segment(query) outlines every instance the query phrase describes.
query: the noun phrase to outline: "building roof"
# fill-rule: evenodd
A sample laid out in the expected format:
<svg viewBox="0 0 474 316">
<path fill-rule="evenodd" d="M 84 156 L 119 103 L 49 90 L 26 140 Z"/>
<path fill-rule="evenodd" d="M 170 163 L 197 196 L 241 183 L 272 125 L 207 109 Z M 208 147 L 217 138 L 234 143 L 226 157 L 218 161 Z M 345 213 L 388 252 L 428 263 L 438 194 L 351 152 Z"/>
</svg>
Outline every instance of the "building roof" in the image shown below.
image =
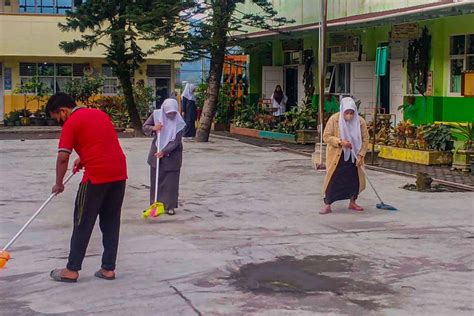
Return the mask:
<svg viewBox="0 0 474 316">
<path fill-rule="evenodd" d="M 398 24 L 415 21 L 426 20 L 449 16 L 474 13 L 474 1 L 443 0 L 439 2 L 384 11 L 370 13 L 329 20 L 327 24 L 329 31 L 334 30 L 343 30 L 349 27 L 352 28 L 374 27 L 386 24 Z M 247 42 L 258 41 L 262 39 L 268 40 L 270 37 L 290 35 L 297 33 L 307 33 L 319 29 L 321 23 L 317 22 L 302 25 L 285 27 L 272 30 L 267 30 L 238 35 L 234 38 L 243 42 Z"/>
</svg>

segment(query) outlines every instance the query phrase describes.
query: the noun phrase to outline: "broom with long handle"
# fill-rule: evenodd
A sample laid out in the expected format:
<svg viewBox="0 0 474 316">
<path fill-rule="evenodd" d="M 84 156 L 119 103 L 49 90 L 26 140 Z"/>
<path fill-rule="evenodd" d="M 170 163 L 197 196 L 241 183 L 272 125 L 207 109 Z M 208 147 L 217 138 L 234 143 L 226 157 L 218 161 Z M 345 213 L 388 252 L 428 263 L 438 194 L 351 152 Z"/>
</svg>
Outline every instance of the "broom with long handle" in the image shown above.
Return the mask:
<svg viewBox="0 0 474 316">
<path fill-rule="evenodd" d="M 383 209 L 393 211 L 397 211 L 398 209 L 391 205 L 384 203 L 382 199 L 376 189 L 372 182 L 368 176 L 366 171 L 364 167 L 362 166 L 361 165 L 361 170 L 362 170 L 369 184 L 373 190 L 377 197 L 380 202 L 376 204 L 376 208 L 381 209 Z M 353 154 L 357 161 L 359 161 L 359 160 L 353 149 L 351 149 L 352 154 Z"/>
<path fill-rule="evenodd" d="M 325 81 L 325 58 L 326 40 L 327 4 L 327 0 L 320 0 L 321 9 L 319 37 L 319 59 L 318 63 L 319 77 L 319 106 L 318 110 L 319 114 L 319 125 L 320 141 L 319 146 L 320 152 L 319 163 L 316 163 L 316 170 L 325 170 L 326 167 L 323 161 L 323 142 L 324 108 Z"/>
<path fill-rule="evenodd" d="M 158 199 L 159 174 L 160 158 L 156 158 L 156 163 L 155 182 L 154 203 L 150 205 L 147 209 L 143 211 L 142 216 L 145 219 L 149 217 L 157 217 L 165 213 L 164 207 L 163 203 L 159 202 Z M 158 130 L 157 135 L 157 142 L 156 140 L 157 154 L 160 150 L 160 144 L 161 140 L 160 133 Z"/>
<path fill-rule="evenodd" d="M 58 195 L 58 193 L 52 193 L 28 220 L 14 236 L 14 237 L 10 239 L 0 252 L 0 269 L 2 269 L 10 258 L 10 253 L 7 251 L 37 217 L 43 210 L 46 206 L 54 197 Z M 75 168 L 71 174 L 64 180 L 63 185 L 66 185 L 69 181 L 79 170 Z"/>
</svg>

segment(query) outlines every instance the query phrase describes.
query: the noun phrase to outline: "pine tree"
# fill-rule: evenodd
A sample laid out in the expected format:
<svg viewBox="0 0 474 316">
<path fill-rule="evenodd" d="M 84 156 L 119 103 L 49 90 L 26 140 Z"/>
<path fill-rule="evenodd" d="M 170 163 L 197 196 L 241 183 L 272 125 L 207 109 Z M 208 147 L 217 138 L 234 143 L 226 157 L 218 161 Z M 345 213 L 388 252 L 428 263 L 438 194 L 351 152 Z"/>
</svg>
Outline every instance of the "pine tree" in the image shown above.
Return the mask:
<svg viewBox="0 0 474 316">
<path fill-rule="evenodd" d="M 105 56 L 107 61 L 112 67 L 120 83 L 133 127 L 137 133 L 141 132 L 142 124 L 133 95 L 132 79 L 135 71 L 144 61 L 146 56 L 155 53 L 161 46 L 157 45 L 146 51 L 139 46 L 144 41 L 150 41 L 157 42 L 167 37 L 173 32 L 181 33 L 184 31 L 179 29 L 184 23 L 177 23 L 183 11 L 194 5 L 193 1 L 173 0 L 87 0 L 78 5 L 75 10 L 67 13 L 66 22 L 59 24 L 60 29 L 65 32 L 71 31 L 80 32 L 80 38 L 67 42 L 61 42 L 60 47 L 67 53 L 73 53 L 79 50 L 91 49 L 96 46 L 101 46 L 105 48 Z"/>
<path fill-rule="evenodd" d="M 167 40 L 168 45 L 180 46 L 184 60 L 192 61 L 204 57 L 210 57 L 210 69 L 209 73 L 207 95 L 200 120 L 200 126 L 197 132 L 196 140 L 200 142 L 208 142 L 212 122 L 216 112 L 219 92 L 221 85 L 221 80 L 227 48 L 233 47 L 239 44 L 239 38 L 234 35 L 245 34 L 249 27 L 260 29 L 270 29 L 277 28 L 292 22 L 283 17 L 277 17 L 278 14 L 267 0 L 250 0 L 260 12 L 248 13 L 240 11 L 240 6 L 245 4 L 246 0 L 196 0 L 192 13 L 196 16 L 200 13 L 202 17 L 191 21 L 187 15 L 185 22 L 189 27 L 188 31 L 182 28 Z M 180 20 L 183 21 L 183 15 Z"/>
</svg>

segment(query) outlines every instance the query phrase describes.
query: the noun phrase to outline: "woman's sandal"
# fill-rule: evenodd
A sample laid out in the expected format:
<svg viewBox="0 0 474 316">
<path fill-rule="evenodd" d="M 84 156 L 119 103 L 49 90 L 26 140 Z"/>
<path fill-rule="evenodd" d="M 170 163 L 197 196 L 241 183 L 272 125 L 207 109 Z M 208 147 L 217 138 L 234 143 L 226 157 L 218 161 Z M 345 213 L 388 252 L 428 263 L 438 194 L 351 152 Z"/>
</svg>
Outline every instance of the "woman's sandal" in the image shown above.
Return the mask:
<svg viewBox="0 0 474 316">
<path fill-rule="evenodd" d="M 55 269 L 50 272 L 50 277 L 55 281 L 60 282 L 73 283 L 77 282 L 77 278 L 75 279 L 73 278 L 63 277 L 62 274 L 65 269 Z"/>
<path fill-rule="evenodd" d="M 171 216 L 176 214 L 174 209 L 169 209 L 171 210 L 166 210 L 166 214 Z"/>
</svg>

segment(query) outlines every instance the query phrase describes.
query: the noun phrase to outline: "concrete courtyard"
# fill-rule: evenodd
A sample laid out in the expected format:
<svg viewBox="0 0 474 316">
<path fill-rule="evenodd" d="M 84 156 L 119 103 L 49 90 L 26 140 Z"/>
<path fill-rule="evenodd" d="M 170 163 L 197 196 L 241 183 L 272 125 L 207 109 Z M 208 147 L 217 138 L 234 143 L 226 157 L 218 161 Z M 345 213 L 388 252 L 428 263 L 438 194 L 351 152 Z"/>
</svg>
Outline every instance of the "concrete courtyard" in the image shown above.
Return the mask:
<svg viewBox="0 0 474 316">
<path fill-rule="evenodd" d="M 116 281 L 106 281 L 95 278 L 92 273 L 100 266 L 101 246 L 100 232 L 96 226 L 78 284 L 57 283 L 49 280 L 49 270 L 66 264 L 72 223 L 72 207 L 80 176 L 76 176 L 21 237 L 11 250 L 13 257 L 0 273 L 0 315 L 7 315 L 343 315 L 472 315 L 474 311 L 474 193 L 422 193 L 406 191 L 400 187 L 413 179 L 376 172 L 367 172 L 387 202 L 399 208 L 398 212 L 376 210 L 376 196 L 369 187 L 360 197 L 360 204 L 366 207 L 366 212 L 358 213 L 346 210 L 346 203 L 336 203 L 333 214 L 322 216 L 317 213 L 322 204 L 321 189 L 324 174 L 315 172 L 307 158 L 291 153 L 256 147 L 224 138 L 213 138 L 207 145 L 186 141 L 181 181 L 180 206 L 175 217 L 166 216 L 145 220 L 140 217 L 141 211 L 148 206 L 148 167 L 145 163 L 150 141 L 144 138 L 120 139 L 128 158 L 129 178 L 122 218 L 121 238 Z M 54 179 L 57 140 L 0 140 L 0 246 L 7 242 L 48 195 Z"/>
</svg>

